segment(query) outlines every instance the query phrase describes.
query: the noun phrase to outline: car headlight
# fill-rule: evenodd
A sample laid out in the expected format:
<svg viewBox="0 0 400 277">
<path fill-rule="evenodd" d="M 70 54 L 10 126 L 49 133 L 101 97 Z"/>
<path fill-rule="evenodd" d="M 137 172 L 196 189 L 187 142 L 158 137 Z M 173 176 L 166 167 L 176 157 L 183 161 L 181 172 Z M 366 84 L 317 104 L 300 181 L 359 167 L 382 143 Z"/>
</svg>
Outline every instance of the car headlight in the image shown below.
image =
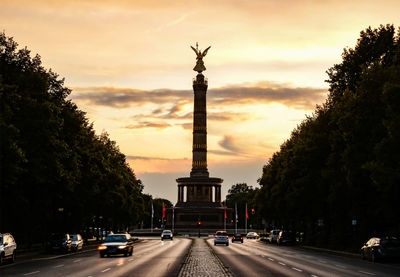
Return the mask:
<svg viewBox="0 0 400 277">
<path fill-rule="evenodd" d="M 99 245 L 101 246 L 98 246 L 98 250 L 103 250 L 107 249 L 107 246 L 103 245 Z"/>
<path fill-rule="evenodd" d="M 117 247 L 120 249 L 125 249 L 126 247 L 126 245 L 122 245 Z"/>
</svg>

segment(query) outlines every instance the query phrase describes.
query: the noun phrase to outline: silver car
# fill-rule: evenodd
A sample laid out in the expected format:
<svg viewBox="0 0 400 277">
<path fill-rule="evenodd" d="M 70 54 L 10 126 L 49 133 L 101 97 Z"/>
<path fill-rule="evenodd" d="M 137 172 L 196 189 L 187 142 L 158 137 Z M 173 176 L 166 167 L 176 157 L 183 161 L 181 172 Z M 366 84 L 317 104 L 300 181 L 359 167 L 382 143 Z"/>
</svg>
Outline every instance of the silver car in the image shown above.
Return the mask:
<svg viewBox="0 0 400 277">
<path fill-rule="evenodd" d="M 229 246 L 229 237 L 226 231 L 217 231 L 214 236 L 214 245 L 221 244 L 226 244 L 224 245 Z"/>
<path fill-rule="evenodd" d="M 268 238 L 268 242 L 271 243 L 275 243 L 277 242 L 277 238 L 281 230 L 277 229 L 273 229 L 275 230 L 271 230 L 270 233 L 269 237 Z"/>
<path fill-rule="evenodd" d="M 161 240 L 168 239 L 173 240 L 173 232 L 172 234 L 171 230 L 164 230 L 161 235 Z"/>
<path fill-rule="evenodd" d="M 71 247 L 72 250 L 77 251 L 82 250 L 83 246 L 83 242 L 84 243 L 81 235 L 79 234 L 73 234 L 75 235 L 71 235 L 72 244 Z"/>
<path fill-rule="evenodd" d="M 10 259 L 12 263 L 13 262 L 15 261 L 16 251 L 17 245 L 15 241 L 15 240 L 11 234 L 7 233 L 1 234 L 0 232 L 0 264 L 2 264 L 4 259 Z"/>
</svg>

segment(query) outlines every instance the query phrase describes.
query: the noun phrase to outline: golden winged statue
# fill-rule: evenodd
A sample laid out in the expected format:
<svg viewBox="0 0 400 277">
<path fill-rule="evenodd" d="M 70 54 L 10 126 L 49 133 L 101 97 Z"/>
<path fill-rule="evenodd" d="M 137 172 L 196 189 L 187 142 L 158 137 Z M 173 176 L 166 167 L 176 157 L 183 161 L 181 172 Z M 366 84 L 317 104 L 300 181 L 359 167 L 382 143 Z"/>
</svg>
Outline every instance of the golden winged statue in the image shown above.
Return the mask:
<svg viewBox="0 0 400 277">
<path fill-rule="evenodd" d="M 202 51 L 198 49 L 198 43 L 196 43 L 196 47 L 195 49 L 192 45 L 191 47 L 196 54 L 197 55 L 196 59 L 197 61 L 195 66 L 193 69 L 193 70 L 198 72 L 199 73 L 206 70 L 206 67 L 204 66 L 203 57 L 205 57 L 207 53 L 211 46 L 210 46 L 207 48 L 202 52 Z"/>
</svg>

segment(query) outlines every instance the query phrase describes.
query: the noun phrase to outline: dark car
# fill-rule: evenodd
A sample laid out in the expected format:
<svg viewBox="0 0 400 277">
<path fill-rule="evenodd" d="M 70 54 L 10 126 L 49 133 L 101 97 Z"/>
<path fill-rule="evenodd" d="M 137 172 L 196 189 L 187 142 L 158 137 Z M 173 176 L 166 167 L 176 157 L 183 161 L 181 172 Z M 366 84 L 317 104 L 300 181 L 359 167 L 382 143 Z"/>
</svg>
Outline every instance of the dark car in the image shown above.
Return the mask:
<svg viewBox="0 0 400 277">
<path fill-rule="evenodd" d="M 47 241 L 46 248 L 47 252 L 53 252 L 57 251 L 64 252 L 70 252 L 72 247 L 72 241 L 70 235 L 67 233 L 54 233 L 49 236 L 49 237 Z"/>
<path fill-rule="evenodd" d="M 242 243 L 243 243 L 243 238 L 242 234 L 234 234 L 232 237 L 232 243 L 236 241 L 238 241 Z"/>
<path fill-rule="evenodd" d="M 133 252 L 133 241 L 130 235 L 128 234 L 109 234 L 105 239 L 104 243 L 98 246 L 98 250 L 101 258 L 102 258 L 106 255 L 109 256 L 113 255 L 122 254 L 126 257 L 127 255 L 132 256 Z"/>
<path fill-rule="evenodd" d="M 292 232 L 286 231 L 280 231 L 280 232 L 277 238 L 277 245 L 294 245 L 296 241 L 295 236 L 296 235 Z"/>
<path fill-rule="evenodd" d="M 387 260 L 391 260 L 400 261 L 400 240 L 394 237 L 373 237 L 364 244 L 361 249 L 361 255 L 362 259 L 368 259 L 373 262 Z"/>
</svg>

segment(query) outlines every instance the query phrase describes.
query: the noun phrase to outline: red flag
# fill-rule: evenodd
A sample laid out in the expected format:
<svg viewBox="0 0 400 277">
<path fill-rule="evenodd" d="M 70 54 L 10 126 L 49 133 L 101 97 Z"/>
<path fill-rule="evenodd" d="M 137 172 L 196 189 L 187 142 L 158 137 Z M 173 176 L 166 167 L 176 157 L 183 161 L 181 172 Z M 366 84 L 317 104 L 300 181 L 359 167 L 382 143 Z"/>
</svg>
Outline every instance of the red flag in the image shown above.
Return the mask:
<svg viewBox="0 0 400 277">
<path fill-rule="evenodd" d="M 224 208 L 224 216 L 226 220 L 227 218 L 226 205 Z"/>
<path fill-rule="evenodd" d="M 163 204 L 163 211 L 162 218 L 165 218 L 165 213 L 166 209 L 164 203 Z"/>
<path fill-rule="evenodd" d="M 249 219 L 248 211 L 247 206 L 247 202 L 246 204 L 246 219 Z"/>
</svg>

